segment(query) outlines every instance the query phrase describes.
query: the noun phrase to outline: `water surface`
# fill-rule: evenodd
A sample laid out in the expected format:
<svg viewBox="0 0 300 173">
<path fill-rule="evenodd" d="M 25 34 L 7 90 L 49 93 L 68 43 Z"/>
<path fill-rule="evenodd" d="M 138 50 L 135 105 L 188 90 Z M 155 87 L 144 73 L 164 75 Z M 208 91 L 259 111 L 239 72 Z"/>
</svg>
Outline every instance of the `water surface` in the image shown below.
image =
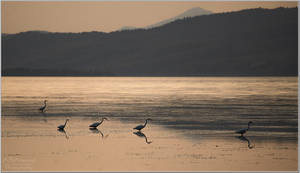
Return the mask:
<svg viewBox="0 0 300 173">
<path fill-rule="evenodd" d="M 280 171 L 297 170 L 297 155 L 298 147 L 297 143 L 298 85 L 297 77 L 183 77 L 179 78 L 171 77 L 2 77 L 2 171 L 9 171 L 111 171 L 251 171 Z M 98 111 L 101 116 L 109 117 L 110 121 L 104 122 L 99 131 L 92 131 L 88 129 L 88 125 L 98 120 Z M 233 131 L 246 127 L 248 121 L 254 121 L 253 126 L 244 138 L 239 138 Z M 153 118 L 152 122 L 143 130 L 143 134 L 134 134 L 132 128 L 139 124 L 143 124 L 146 118 Z M 38 109 L 46 98 L 50 107 L 45 113 L 41 113 Z M 63 124 L 66 118 L 71 119 L 64 132 L 57 131 L 56 126 Z"/>
</svg>

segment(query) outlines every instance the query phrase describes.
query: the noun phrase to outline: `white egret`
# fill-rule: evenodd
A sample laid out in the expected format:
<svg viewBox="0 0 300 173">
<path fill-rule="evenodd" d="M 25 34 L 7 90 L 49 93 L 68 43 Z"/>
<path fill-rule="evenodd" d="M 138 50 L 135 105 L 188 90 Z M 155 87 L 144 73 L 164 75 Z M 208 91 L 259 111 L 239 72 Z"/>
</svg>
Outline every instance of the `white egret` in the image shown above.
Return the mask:
<svg viewBox="0 0 300 173">
<path fill-rule="evenodd" d="M 236 131 L 235 133 L 241 134 L 242 137 L 244 133 L 245 134 L 250 128 L 250 125 L 254 122 L 250 121 L 248 123 L 248 127 L 247 128 Z"/>
<path fill-rule="evenodd" d="M 103 123 L 104 120 L 109 120 L 105 117 L 103 118 L 102 118 L 100 122 L 96 122 L 90 125 L 89 127 L 92 128 L 96 128 Z"/>
<path fill-rule="evenodd" d="M 139 131 L 140 131 L 144 128 L 145 128 L 149 120 L 153 120 L 149 118 L 147 119 L 146 120 L 144 125 L 139 125 L 132 129 L 135 129 Z"/>
<path fill-rule="evenodd" d="M 65 124 L 64 125 L 60 125 L 56 128 L 63 130 L 64 130 L 64 129 L 66 125 L 69 120 L 70 119 L 66 119 Z"/>
<path fill-rule="evenodd" d="M 47 108 L 47 100 L 44 100 L 44 106 L 40 107 L 40 109 L 39 110 L 43 112 L 45 112 Z"/>
</svg>

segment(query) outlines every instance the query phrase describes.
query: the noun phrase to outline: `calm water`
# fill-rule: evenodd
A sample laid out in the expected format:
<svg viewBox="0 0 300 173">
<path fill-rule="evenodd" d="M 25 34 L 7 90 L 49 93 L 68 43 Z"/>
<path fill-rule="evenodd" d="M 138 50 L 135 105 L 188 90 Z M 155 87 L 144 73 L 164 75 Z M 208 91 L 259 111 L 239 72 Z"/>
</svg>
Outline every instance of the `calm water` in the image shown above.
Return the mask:
<svg viewBox="0 0 300 173">
<path fill-rule="evenodd" d="M 259 170 L 264 171 L 279 170 L 297 170 L 297 161 L 298 146 L 297 142 L 298 112 L 298 77 L 198 77 L 192 78 L 156 77 L 26 77 L 2 77 L 2 171 L 39 171 L 73 171 L 77 170 L 86 171 L 204 171 L 212 170 L 237 171 Z M 99 131 L 92 131 L 87 128 L 89 124 L 98 120 L 98 111 L 103 116 L 108 117 L 111 121 L 104 122 Z M 142 134 L 137 135 L 133 133 L 132 127 L 143 123 L 148 116 L 154 120 L 144 129 Z M 254 121 L 253 126 L 244 138 L 239 138 L 233 131 L 246 127 L 248 121 Z M 66 118 L 71 119 L 64 132 L 56 131 L 56 126 L 63 124 Z M 49 107 L 46 113 L 39 112 L 38 108 L 43 105 L 44 98 L 48 100 Z"/>
</svg>

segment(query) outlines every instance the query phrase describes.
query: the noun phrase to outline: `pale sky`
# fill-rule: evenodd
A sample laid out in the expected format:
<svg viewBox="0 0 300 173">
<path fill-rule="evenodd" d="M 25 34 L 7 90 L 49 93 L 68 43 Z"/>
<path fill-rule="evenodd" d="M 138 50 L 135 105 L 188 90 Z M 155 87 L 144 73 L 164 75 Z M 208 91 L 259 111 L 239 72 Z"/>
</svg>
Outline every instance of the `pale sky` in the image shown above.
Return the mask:
<svg viewBox="0 0 300 173">
<path fill-rule="evenodd" d="M 124 26 L 128 26 L 143 27 L 175 16 L 191 8 L 198 7 L 217 13 L 222 12 L 235 11 L 243 9 L 261 7 L 266 8 L 289 7 L 293 7 L 297 6 L 297 2 L 230 2 L 202 2 L 138 2 L 85 2 L 81 1 L 65 2 L 23 2 L 25 1 L 14 2 L 2 1 L 1 5 L 2 21 L 2 33 L 15 33 L 33 30 L 38 30 L 54 32 L 78 32 L 95 31 L 110 32 L 119 29 Z"/>
</svg>

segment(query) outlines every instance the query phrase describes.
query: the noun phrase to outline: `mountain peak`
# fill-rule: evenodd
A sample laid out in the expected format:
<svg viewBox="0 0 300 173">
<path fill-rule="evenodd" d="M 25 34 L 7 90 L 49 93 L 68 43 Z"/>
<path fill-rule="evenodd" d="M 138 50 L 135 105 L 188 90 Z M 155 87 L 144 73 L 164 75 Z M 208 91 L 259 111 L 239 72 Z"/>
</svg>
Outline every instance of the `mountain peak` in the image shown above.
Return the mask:
<svg viewBox="0 0 300 173">
<path fill-rule="evenodd" d="M 161 26 L 167 24 L 176 20 L 182 19 L 187 17 L 191 17 L 205 15 L 212 14 L 213 12 L 203 9 L 199 7 L 196 7 L 189 9 L 182 13 L 172 18 L 167 19 L 154 24 L 150 25 L 144 28 L 152 28 Z"/>
<path fill-rule="evenodd" d="M 177 18 L 192 17 L 196 16 L 205 15 L 212 14 L 213 12 L 203 9 L 199 7 L 195 7 L 190 9 L 189 9 L 184 12 L 183 13 L 175 17 L 175 18 L 178 17 Z"/>
<path fill-rule="evenodd" d="M 195 7 L 190 9 L 189 9 L 178 15 L 174 17 L 164 20 L 161 21 L 157 23 L 143 27 L 146 29 L 147 29 L 158 27 L 167 24 L 176 20 L 182 19 L 187 17 L 191 17 L 205 15 L 211 14 L 214 12 L 209 11 L 199 7 Z M 131 30 L 138 29 L 137 27 L 131 26 L 125 26 L 120 29 L 121 30 Z"/>
</svg>

